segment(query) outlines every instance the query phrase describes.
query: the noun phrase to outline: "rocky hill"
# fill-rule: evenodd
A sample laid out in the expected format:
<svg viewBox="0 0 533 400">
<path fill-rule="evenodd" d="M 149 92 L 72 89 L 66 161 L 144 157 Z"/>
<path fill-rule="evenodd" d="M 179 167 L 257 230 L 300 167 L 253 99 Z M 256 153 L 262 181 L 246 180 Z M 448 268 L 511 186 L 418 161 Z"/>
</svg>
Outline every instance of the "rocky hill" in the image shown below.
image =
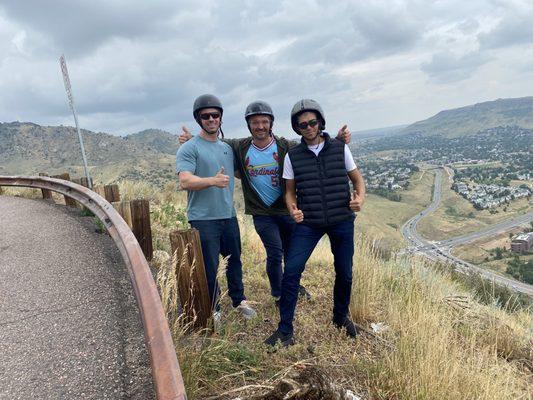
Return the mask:
<svg viewBox="0 0 533 400">
<path fill-rule="evenodd" d="M 20 122 L 0 123 L 0 174 L 6 175 L 47 173 L 52 174 L 66 171 L 75 175 L 81 175 L 82 159 L 78 138 L 75 128 L 62 126 L 42 126 L 32 123 Z M 105 181 L 123 178 L 134 179 L 146 177 L 147 173 L 169 177 L 173 177 L 173 160 L 178 144 L 177 136 L 158 130 L 148 130 L 124 137 L 82 130 L 84 144 L 90 169 L 95 170 L 95 174 Z"/>
<path fill-rule="evenodd" d="M 424 135 L 441 135 L 447 137 L 457 137 L 476 133 L 483 130 L 500 126 L 518 126 L 524 128 L 533 128 L 533 96 L 520 98 L 501 99 L 449 110 L 442 111 L 430 118 L 410 125 L 398 133 L 403 134 L 407 134 L 418 133 Z"/>
<path fill-rule="evenodd" d="M 148 129 L 137 133 L 126 136 L 124 139 L 129 142 L 133 143 L 138 147 L 144 148 L 150 150 L 154 150 L 166 154 L 175 155 L 179 145 L 179 143 L 175 135 L 163 130 L 155 129 Z"/>
</svg>

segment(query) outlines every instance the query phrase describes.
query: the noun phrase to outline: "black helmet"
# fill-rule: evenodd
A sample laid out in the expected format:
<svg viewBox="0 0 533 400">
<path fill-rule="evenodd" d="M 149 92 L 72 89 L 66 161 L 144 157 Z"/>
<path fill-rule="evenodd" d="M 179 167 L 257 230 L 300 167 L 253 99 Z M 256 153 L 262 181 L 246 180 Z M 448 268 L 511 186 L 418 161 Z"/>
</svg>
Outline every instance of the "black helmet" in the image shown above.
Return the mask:
<svg viewBox="0 0 533 400">
<path fill-rule="evenodd" d="M 269 132 L 272 136 L 272 128 L 274 119 L 274 115 L 272 109 L 268 103 L 259 100 L 253 102 L 248 105 L 245 111 L 245 117 L 250 133 L 252 133 L 250 126 L 249 119 L 251 116 L 258 115 L 267 115 L 271 117 Z"/>
<path fill-rule="evenodd" d="M 268 103 L 258 100 L 260 101 L 255 101 L 249 104 L 246 109 L 245 112 L 245 118 L 248 122 L 249 117 L 253 116 L 254 115 L 267 115 L 271 117 L 272 121 L 274 121 L 274 115 L 272 109 Z"/>
<path fill-rule="evenodd" d="M 291 112 L 291 124 L 294 131 L 298 134 L 300 134 L 297 123 L 298 116 L 304 112 L 308 111 L 315 112 L 320 122 L 319 126 L 319 130 L 325 130 L 325 120 L 323 111 L 320 105 L 315 100 L 309 99 L 302 99 L 295 104 Z"/>
<path fill-rule="evenodd" d="M 220 101 L 216 96 L 209 94 L 205 94 L 200 96 L 194 101 L 193 110 L 193 115 L 196 121 L 201 125 L 200 119 L 198 115 L 201 109 L 210 108 L 214 108 L 219 109 L 222 117 L 223 111 L 222 105 Z"/>
</svg>

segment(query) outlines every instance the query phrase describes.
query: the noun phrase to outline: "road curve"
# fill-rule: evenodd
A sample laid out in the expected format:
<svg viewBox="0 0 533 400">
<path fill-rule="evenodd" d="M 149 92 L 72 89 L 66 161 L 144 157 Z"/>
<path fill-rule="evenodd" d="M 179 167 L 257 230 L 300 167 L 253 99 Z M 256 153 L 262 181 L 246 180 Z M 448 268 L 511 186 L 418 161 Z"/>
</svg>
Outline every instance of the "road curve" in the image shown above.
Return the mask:
<svg viewBox="0 0 533 400">
<path fill-rule="evenodd" d="M 439 169 L 435 171 L 435 177 L 434 192 L 432 202 L 427 208 L 410 219 L 401 227 L 400 231 L 402 235 L 407 241 L 409 246 L 406 252 L 415 252 L 423 255 L 432 260 L 441 262 L 450 263 L 457 269 L 461 271 L 474 270 L 484 277 L 497 283 L 508 287 L 514 290 L 533 297 L 533 286 L 495 273 L 489 270 L 481 268 L 456 257 L 450 254 L 450 249 L 455 245 L 472 241 L 487 235 L 506 230 L 532 220 L 533 213 L 529 213 L 480 230 L 480 231 L 438 242 L 433 242 L 426 239 L 419 235 L 416 228 L 419 221 L 427 215 L 437 209 L 440 203 L 442 183 L 442 171 Z"/>
<path fill-rule="evenodd" d="M 120 254 L 109 236 L 95 233 L 95 225 L 92 218 L 81 218 L 77 210 L 39 200 L 0 196 L 0 355 L 0 399 L 54 399 L 58 398 L 109 399 L 154 399 L 154 395 L 149 361 L 139 314 L 128 275 Z"/>
</svg>

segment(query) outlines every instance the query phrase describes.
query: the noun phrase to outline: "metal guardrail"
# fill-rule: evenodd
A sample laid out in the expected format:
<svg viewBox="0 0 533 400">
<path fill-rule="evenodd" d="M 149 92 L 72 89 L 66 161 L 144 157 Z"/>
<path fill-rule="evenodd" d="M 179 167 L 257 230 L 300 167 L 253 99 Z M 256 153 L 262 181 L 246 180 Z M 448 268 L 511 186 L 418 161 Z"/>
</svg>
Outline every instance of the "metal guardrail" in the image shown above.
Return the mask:
<svg viewBox="0 0 533 400">
<path fill-rule="evenodd" d="M 171 335 L 158 292 L 147 262 L 136 239 L 128 226 L 112 205 L 96 193 L 83 186 L 68 181 L 52 178 L 37 176 L 0 176 L 0 186 L 30 187 L 51 190 L 72 198 L 80 203 L 92 212 L 100 219 L 117 246 L 126 264 L 134 290 L 141 315 L 147 347 L 149 351 L 153 378 L 156 394 L 158 400 L 186 400 L 187 398 L 180 369 Z"/>
</svg>

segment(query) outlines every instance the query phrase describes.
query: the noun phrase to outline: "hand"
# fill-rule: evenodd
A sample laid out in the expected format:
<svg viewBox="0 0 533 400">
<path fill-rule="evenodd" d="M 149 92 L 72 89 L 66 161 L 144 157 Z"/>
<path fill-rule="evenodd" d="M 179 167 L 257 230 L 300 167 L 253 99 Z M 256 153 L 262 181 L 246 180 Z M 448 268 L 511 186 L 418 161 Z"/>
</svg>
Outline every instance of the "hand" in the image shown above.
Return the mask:
<svg viewBox="0 0 533 400">
<path fill-rule="evenodd" d="M 304 217 L 304 215 L 302 211 L 297 208 L 296 204 L 292 203 L 289 211 L 292 217 L 296 223 L 300 223 L 303 221 Z"/>
<path fill-rule="evenodd" d="M 223 188 L 227 187 L 230 181 L 230 180 L 229 176 L 224 174 L 224 167 L 222 166 L 215 176 L 212 179 L 212 186 L 217 186 L 215 187 Z"/>
<path fill-rule="evenodd" d="M 338 132 L 337 139 L 345 143 L 346 144 L 350 143 L 351 137 L 351 133 L 347 127 L 346 123 Z"/>
<path fill-rule="evenodd" d="M 357 212 L 361 211 L 362 203 L 363 205 L 364 200 L 362 196 L 358 195 L 356 191 L 353 191 L 351 195 L 351 199 L 349 205 L 351 210 Z"/>
<path fill-rule="evenodd" d="M 191 139 L 193 135 L 190 132 L 187 128 L 186 126 L 182 126 L 182 132 L 180 136 L 179 137 L 179 143 L 182 144 Z"/>
</svg>

